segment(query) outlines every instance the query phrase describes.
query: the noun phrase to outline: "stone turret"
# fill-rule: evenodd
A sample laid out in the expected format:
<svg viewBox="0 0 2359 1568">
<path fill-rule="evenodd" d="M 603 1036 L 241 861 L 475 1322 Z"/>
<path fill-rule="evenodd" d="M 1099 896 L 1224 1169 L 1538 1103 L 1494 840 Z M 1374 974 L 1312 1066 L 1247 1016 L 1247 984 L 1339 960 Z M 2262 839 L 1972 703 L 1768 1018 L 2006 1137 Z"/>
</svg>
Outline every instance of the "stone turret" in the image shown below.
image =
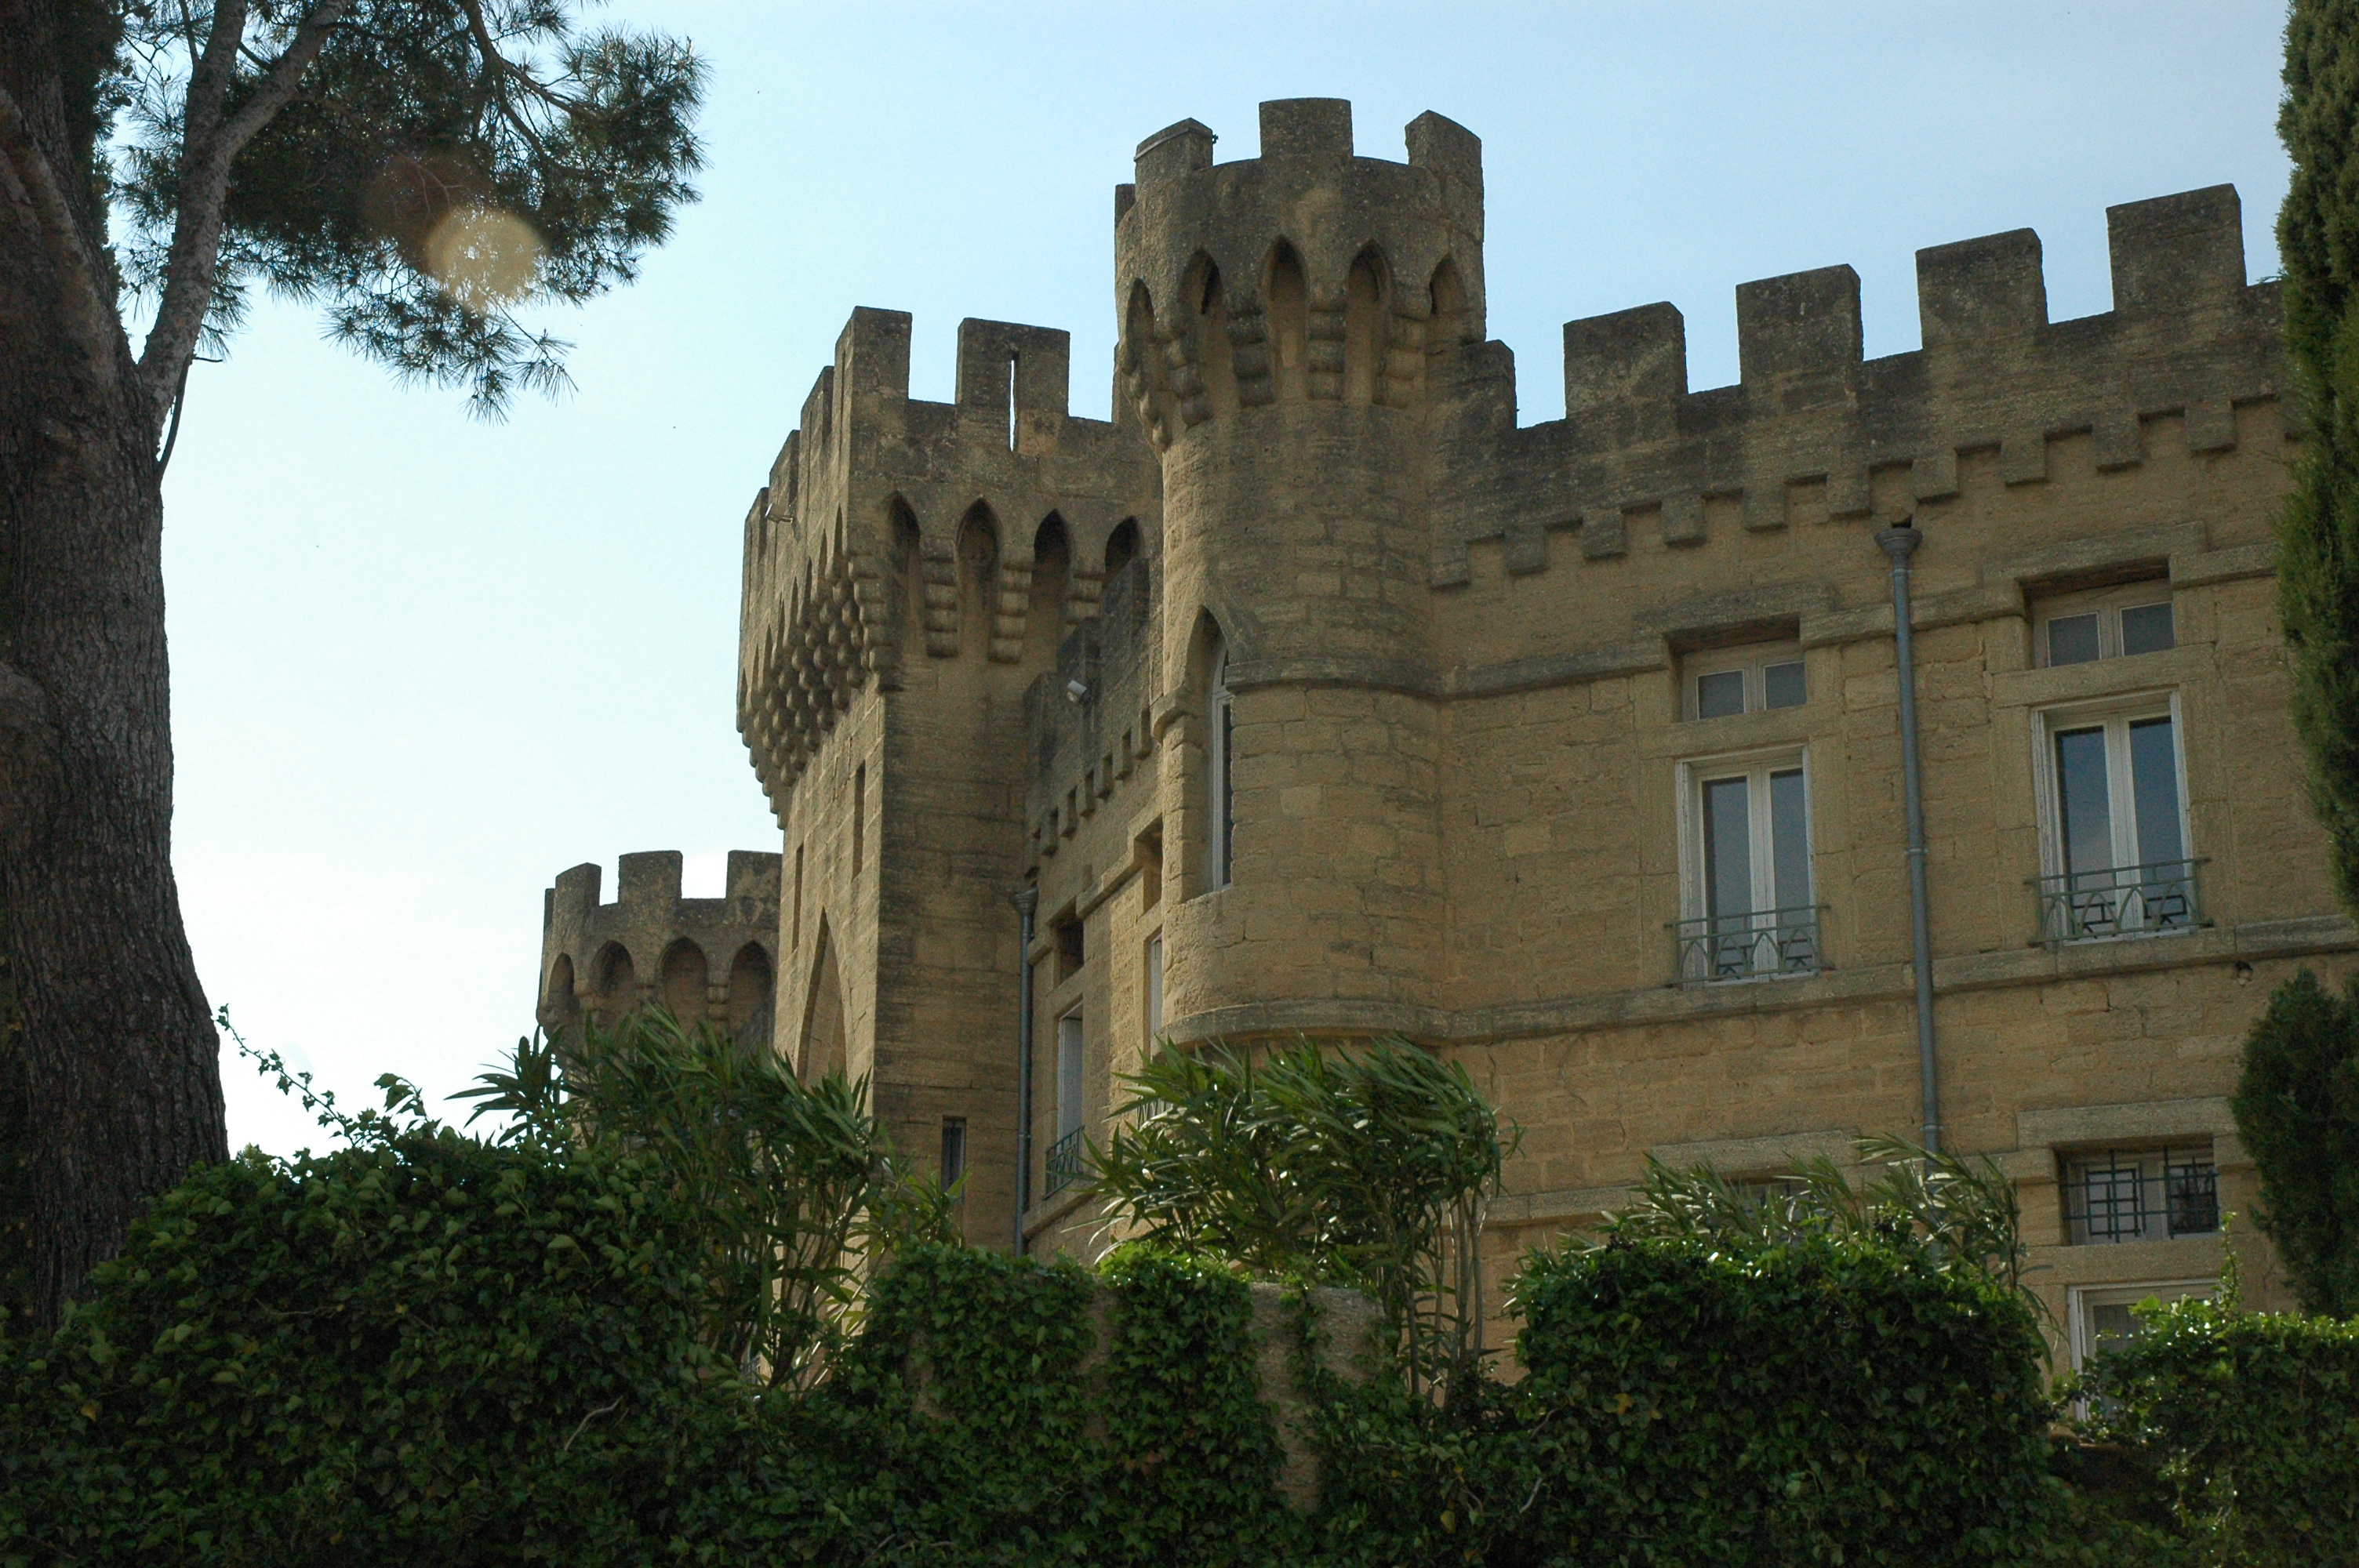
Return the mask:
<svg viewBox="0 0 2359 1568">
<path fill-rule="evenodd" d="M 1135 185 L 1116 198 L 1121 389 L 1161 453 L 1165 472 L 1166 849 L 1186 894 L 1235 882 L 1218 901 L 1173 911 L 1172 1004 L 1189 1013 L 1243 1002 L 1340 997 L 1426 1002 L 1442 917 L 1431 709 L 1381 691 L 1354 700 L 1373 710 L 1344 742 L 1322 709 L 1334 697 L 1301 684 L 1335 662 L 1411 672 L 1430 664 L 1429 492 L 1437 439 L 1457 395 L 1462 347 L 1484 335 L 1482 169 L 1478 138 L 1432 113 L 1407 126 L 1407 163 L 1354 157 L 1349 103 L 1315 98 L 1263 104 L 1259 158 L 1214 166 L 1212 132 L 1188 120 L 1140 145 Z M 1234 842 L 1216 845 L 1222 806 L 1211 799 L 1216 679 L 1233 702 Z M 1234 938 L 1274 920 L 1300 934 L 1281 959 Z"/>
<path fill-rule="evenodd" d="M 718 1022 L 743 1038 L 766 1044 L 771 1037 L 780 868 L 777 853 L 737 850 L 728 856 L 723 896 L 692 900 L 681 896 L 683 860 L 679 851 L 639 852 L 619 857 L 617 901 L 601 903 L 602 868 L 590 862 L 566 870 L 545 893 L 538 1023 L 552 1035 L 589 1015 L 608 1028 L 632 1009 L 660 1003 L 684 1022 Z"/>
</svg>

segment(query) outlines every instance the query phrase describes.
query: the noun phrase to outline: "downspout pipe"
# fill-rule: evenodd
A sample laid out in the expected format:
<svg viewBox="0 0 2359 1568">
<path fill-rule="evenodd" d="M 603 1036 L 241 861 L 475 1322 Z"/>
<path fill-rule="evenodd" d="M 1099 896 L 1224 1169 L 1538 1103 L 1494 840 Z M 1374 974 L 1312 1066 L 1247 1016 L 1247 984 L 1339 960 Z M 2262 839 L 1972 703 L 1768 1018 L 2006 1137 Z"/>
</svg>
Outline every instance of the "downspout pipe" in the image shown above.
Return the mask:
<svg viewBox="0 0 2359 1568">
<path fill-rule="evenodd" d="M 1926 1150 L 1939 1152 L 1940 1137 L 1927 860 L 1915 676 L 1909 560 L 1921 543 L 1921 534 L 1906 519 L 1900 524 L 1877 531 L 1875 540 L 1890 561 L 1896 633 L 1897 674 L 1908 846 L 1908 860 L 1922 1119 L 1919 1141 Z"/>
<path fill-rule="evenodd" d="M 1020 916 L 1019 972 L 1019 1025 L 1017 1034 L 1017 1076 L 1018 1096 L 1017 1164 L 1012 1239 L 1015 1252 L 1019 1258 L 1025 1251 L 1024 1217 L 1029 1206 L 1033 1137 L 1032 1133 L 1033 994 L 1033 974 L 1029 950 L 1034 938 L 1038 893 L 1038 888 L 1028 887 L 1014 894 L 1011 901 Z"/>
</svg>

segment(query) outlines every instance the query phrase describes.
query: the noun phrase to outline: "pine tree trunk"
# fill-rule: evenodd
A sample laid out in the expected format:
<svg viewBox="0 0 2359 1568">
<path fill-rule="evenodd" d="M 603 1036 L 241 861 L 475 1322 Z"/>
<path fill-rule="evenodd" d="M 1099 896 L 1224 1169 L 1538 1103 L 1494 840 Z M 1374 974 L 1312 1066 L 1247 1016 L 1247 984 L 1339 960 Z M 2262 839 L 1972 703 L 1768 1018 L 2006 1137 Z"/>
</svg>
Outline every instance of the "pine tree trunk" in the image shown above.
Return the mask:
<svg viewBox="0 0 2359 1568">
<path fill-rule="evenodd" d="M 30 1109 L 31 1305 L 49 1319 L 91 1268 L 114 1254 L 140 1206 L 198 1164 L 227 1154 L 216 1038 L 184 935 L 169 853 L 172 767 L 160 551 L 162 511 L 154 410 L 136 376 L 105 285 L 107 336 L 95 352 L 86 302 L 24 200 L 0 180 L 0 946 L 16 1014 L 10 1027 Z M 42 5 L 0 3 L 0 80 L 52 168 L 80 172 Z M 86 178 L 64 183 L 91 251 L 101 230 Z"/>
</svg>

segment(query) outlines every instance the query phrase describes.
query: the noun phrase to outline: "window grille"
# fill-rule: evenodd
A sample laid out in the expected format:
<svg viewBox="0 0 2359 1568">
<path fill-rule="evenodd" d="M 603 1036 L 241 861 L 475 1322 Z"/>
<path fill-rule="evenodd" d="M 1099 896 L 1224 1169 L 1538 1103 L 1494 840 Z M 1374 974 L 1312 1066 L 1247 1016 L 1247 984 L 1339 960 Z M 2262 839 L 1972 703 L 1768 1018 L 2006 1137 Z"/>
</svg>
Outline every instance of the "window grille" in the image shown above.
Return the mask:
<svg viewBox="0 0 2359 1568">
<path fill-rule="evenodd" d="M 2217 1173 L 2208 1145 L 2138 1151 L 2111 1151 L 2069 1159 L 2065 1180 L 2069 1241 L 2074 1244 L 2106 1244 L 2214 1234 L 2219 1230 Z"/>
<path fill-rule="evenodd" d="M 1082 1179 L 1085 1173 L 1084 1141 L 1082 1130 L 1077 1129 L 1056 1141 L 1047 1152 L 1044 1177 L 1044 1195 L 1053 1195 Z"/>
</svg>

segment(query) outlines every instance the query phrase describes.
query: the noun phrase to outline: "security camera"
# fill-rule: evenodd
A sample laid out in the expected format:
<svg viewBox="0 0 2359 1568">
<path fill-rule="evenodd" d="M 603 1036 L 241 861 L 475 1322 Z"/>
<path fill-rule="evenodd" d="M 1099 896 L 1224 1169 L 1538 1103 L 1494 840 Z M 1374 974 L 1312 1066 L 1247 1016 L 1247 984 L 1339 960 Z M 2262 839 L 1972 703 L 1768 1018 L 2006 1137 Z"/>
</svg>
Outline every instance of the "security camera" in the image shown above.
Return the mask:
<svg viewBox="0 0 2359 1568">
<path fill-rule="evenodd" d="M 1065 692 L 1068 701 L 1077 705 L 1085 699 L 1089 692 L 1089 687 L 1083 683 L 1078 680 L 1068 680 L 1065 687 Z"/>
</svg>

